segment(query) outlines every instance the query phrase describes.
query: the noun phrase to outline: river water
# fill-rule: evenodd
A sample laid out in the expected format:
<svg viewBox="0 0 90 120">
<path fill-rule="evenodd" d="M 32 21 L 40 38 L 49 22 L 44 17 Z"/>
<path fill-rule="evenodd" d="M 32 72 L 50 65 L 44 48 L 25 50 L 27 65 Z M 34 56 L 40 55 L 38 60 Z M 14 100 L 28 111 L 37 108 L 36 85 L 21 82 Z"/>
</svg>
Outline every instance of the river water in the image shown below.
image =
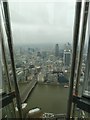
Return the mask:
<svg viewBox="0 0 90 120">
<path fill-rule="evenodd" d="M 28 106 L 27 106 L 29 110 L 33 108 L 37 107 L 41 108 L 43 112 L 47 112 L 60 113 L 66 113 L 67 108 L 67 104 L 68 92 L 69 88 L 64 88 L 63 86 L 51 85 L 43 85 L 37 84 L 31 95 L 29 97 L 27 101 Z"/>
</svg>

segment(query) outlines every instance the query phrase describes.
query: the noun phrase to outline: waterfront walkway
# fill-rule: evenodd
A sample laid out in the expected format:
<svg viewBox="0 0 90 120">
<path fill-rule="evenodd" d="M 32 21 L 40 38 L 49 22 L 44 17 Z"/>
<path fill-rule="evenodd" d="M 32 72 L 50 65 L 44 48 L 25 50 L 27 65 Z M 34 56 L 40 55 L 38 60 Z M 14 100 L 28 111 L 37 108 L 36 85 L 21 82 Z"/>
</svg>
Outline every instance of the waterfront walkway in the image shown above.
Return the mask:
<svg viewBox="0 0 90 120">
<path fill-rule="evenodd" d="M 34 79 L 33 80 L 29 82 L 29 83 L 26 87 L 26 88 L 22 94 L 21 95 L 21 100 L 23 104 L 25 102 L 32 91 L 37 83 L 37 81 L 38 80 Z"/>
</svg>

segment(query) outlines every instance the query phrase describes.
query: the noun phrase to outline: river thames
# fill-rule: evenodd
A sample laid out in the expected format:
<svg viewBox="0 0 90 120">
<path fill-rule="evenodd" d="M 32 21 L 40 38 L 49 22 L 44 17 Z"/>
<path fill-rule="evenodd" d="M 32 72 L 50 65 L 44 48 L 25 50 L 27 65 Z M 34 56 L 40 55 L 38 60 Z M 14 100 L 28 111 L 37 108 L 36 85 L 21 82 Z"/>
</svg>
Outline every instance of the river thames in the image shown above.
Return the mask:
<svg viewBox="0 0 90 120">
<path fill-rule="evenodd" d="M 59 85 L 43 85 L 37 84 L 35 88 L 32 92 L 32 93 L 29 97 L 27 101 L 28 106 L 27 104 L 27 106 L 29 110 L 33 108 L 37 107 L 41 108 L 43 112 L 47 112 L 58 113 L 66 113 L 67 107 L 67 101 L 69 88 L 64 88 L 63 86 Z"/>
</svg>

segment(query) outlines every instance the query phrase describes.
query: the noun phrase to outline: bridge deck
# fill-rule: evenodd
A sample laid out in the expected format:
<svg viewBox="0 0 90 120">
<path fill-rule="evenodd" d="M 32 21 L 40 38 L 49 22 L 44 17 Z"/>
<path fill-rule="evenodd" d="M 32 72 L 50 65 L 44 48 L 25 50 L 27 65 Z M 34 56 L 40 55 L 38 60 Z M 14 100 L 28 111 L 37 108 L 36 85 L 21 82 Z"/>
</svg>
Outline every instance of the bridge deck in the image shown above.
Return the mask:
<svg viewBox="0 0 90 120">
<path fill-rule="evenodd" d="M 33 79 L 26 87 L 26 88 L 22 94 L 21 95 L 21 100 L 23 104 L 27 99 L 30 94 L 37 83 L 37 80 Z"/>
</svg>

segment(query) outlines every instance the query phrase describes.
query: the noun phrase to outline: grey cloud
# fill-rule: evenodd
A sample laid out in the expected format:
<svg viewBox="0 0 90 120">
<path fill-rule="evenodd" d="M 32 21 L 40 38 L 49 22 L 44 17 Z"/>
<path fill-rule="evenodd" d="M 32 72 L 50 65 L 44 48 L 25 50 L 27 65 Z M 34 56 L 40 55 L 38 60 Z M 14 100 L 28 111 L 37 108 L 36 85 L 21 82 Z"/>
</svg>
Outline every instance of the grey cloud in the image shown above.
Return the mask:
<svg viewBox="0 0 90 120">
<path fill-rule="evenodd" d="M 12 26 L 13 33 L 14 43 L 20 43 L 22 40 L 22 43 L 35 43 L 46 42 L 50 42 L 50 41 L 54 43 L 55 42 L 65 42 L 70 41 L 71 43 L 72 39 L 73 27 L 74 15 L 75 3 L 73 2 L 54 2 L 50 3 L 46 2 L 42 3 L 44 2 L 24 2 L 20 3 L 16 2 L 14 3 L 10 3 L 10 11 Z"/>
</svg>

